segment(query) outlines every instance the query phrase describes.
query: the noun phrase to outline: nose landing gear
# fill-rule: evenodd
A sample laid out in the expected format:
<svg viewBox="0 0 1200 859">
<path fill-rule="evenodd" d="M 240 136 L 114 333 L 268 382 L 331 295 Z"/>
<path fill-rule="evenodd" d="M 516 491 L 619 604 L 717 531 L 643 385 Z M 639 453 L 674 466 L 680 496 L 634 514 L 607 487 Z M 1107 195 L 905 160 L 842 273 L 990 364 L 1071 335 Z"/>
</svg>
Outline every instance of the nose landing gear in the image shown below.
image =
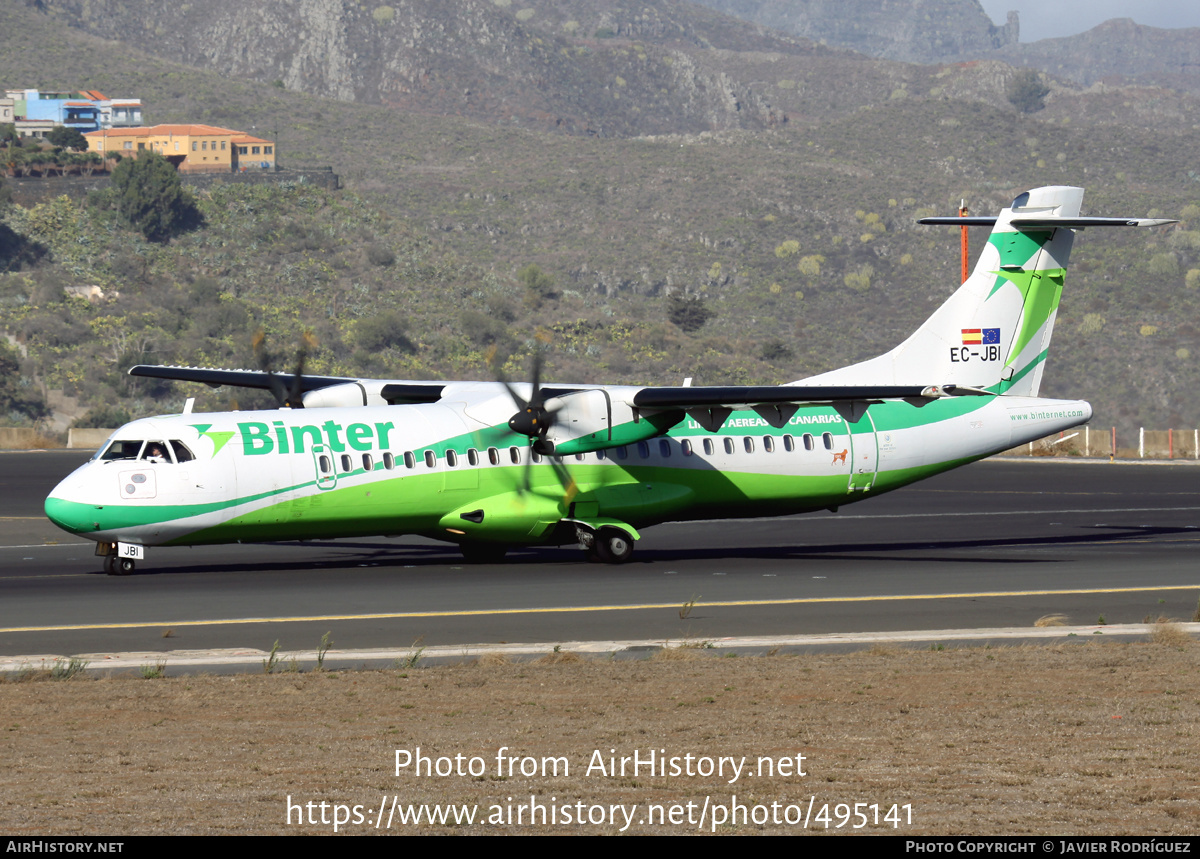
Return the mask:
<svg viewBox="0 0 1200 859">
<path fill-rule="evenodd" d="M 103 571 L 109 575 L 130 575 L 136 570 L 136 560 L 144 557 L 144 547 L 133 544 L 111 543 L 99 543 L 95 552 L 103 557 Z"/>
</svg>

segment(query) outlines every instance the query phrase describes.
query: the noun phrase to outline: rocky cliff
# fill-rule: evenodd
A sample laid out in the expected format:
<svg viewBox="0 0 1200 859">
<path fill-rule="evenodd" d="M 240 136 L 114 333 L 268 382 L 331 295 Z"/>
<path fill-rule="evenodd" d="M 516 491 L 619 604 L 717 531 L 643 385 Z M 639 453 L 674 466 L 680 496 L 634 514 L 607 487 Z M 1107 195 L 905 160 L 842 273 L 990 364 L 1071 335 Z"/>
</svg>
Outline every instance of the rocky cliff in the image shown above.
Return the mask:
<svg viewBox="0 0 1200 859">
<path fill-rule="evenodd" d="M 607 136 L 765 127 L 784 120 L 761 96 L 688 51 L 715 47 L 783 51 L 811 49 L 786 38 L 679 3 L 646 4 L 605 0 L 593 3 L 543 2 L 515 7 L 510 0 L 393 0 L 388 5 L 341 0 L 272 0 L 251 4 L 229 0 L 168 4 L 118 0 L 42 0 L 43 11 L 73 27 L 177 61 L 320 96 L 412 110 L 455 114 L 505 123 Z"/>
<path fill-rule="evenodd" d="M 875 57 L 922 63 L 942 62 L 993 50 L 1018 41 L 1019 24 L 1016 12 L 1010 12 L 1005 26 L 995 26 L 976 0 L 694 0 L 700 4 L 728 15 L 825 44 L 849 49 Z"/>
</svg>

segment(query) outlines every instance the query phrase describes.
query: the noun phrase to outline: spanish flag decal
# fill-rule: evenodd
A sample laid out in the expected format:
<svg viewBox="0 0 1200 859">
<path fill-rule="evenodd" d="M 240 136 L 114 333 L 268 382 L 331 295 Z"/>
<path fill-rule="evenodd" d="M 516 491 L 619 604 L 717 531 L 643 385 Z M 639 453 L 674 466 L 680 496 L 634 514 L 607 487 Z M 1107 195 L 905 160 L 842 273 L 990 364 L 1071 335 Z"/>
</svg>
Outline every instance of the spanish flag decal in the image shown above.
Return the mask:
<svg viewBox="0 0 1200 859">
<path fill-rule="evenodd" d="M 990 328 L 988 329 L 961 329 L 962 345 L 998 344 L 1000 339 L 1000 328 Z"/>
</svg>

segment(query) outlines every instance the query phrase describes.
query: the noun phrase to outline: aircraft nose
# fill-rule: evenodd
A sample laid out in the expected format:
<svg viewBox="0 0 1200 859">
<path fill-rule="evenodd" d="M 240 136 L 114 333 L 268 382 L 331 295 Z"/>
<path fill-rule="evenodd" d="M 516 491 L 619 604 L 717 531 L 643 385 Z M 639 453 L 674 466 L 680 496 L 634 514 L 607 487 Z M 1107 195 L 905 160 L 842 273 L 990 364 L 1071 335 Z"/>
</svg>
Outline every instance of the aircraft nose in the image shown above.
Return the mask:
<svg viewBox="0 0 1200 859">
<path fill-rule="evenodd" d="M 81 498 L 83 488 L 78 479 L 69 477 L 57 485 L 45 500 L 44 509 L 47 518 L 57 526 L 68 532 L 76 534 L 97 530 L 99 526 L 96 514 L 98 510 L 97 505 L 84 503 Z"/>
</svg>

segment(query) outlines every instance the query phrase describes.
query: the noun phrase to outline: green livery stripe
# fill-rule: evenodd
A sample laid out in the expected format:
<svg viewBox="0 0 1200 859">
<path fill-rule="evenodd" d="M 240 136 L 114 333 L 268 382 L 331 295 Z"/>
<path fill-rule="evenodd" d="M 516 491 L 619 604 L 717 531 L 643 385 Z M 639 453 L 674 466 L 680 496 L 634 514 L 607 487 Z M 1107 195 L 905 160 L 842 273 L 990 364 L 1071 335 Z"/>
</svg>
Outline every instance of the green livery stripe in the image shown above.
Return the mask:
<svg viewBox="0 0 1200 859">
<path fill-rule="evenodd" d="M 1035 230 L 1023 232 L 993 232 L 988 240 L 999 252 L 1001 266 L 1014 265 L 1024 269 L 1030 261 L 1053 236 L 1053 230 Z M 997 283 L 988 297 L 995 293 L 1001 284 Z"/>
<path fill-rule="evenodd" d="M 1048 348 L 1040 353 L 1024 367 L 1018 370 L 1010 380 L 1002 381 L 992 386 L 988 386 L 987 390 L 1002 394 L 1014 386 L 1048 358 Z"/>
<path fill-rule="evenodd" d="M 1059 304 L 1065 273 L 1063 269 L 1033 272 L 997 272 L 997 276 L 1015 285 L 1021 293 L 1023 301 L 1020 329 L 1010 347 L 1007 366 L 1017 359 L 1021 353 L 1056 310 Z"/>
<path fill-rule="evenodd" d="M 94 523 L 102 518 L 102 527 L 96 528 L 91 524 L 84 525 L 72 524 L 69 529 L 83 533 L 94 530 L 106 530 L 137 527 L 199 516 L 263 500 L 274 496 L 315 486 L 314 480 L 292 486 L 275 489 L 253 495 L 224 501 L 182 505 L 158 505 L 134 506 L 137 502 L 130 501 L 120 505 L 106 505 L 102 507 L 50 497 L 45 501 L 46 515 L 57 523 Z"/>
</svg>

